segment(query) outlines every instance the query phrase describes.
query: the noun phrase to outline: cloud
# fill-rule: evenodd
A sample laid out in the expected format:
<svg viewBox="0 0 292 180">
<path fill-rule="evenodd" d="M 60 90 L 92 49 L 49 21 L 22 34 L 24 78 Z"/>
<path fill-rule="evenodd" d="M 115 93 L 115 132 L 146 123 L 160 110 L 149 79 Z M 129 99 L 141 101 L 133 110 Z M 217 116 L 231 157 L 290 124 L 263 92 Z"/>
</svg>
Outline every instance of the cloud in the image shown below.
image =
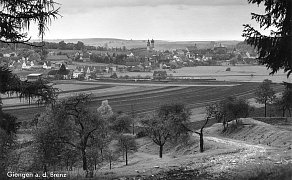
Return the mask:
<svg viewBox="0 0 292 180">
<path fill-rule="evenodd" d="M 123 7 L 137 7 L 141 6 L 146 7 L 153 7 L 169 5 L 172 6 L 231 6 L 231 5 L 235 6 L 242 5 L 248 5 L 247 1 L 243 0 L 88 0 L 84 1 L 76 0 L 57 0 L 61 5 L 61 10 L 66 13 L 72 13 L 85 12 L 93 10 L 99 8 Z"/>
</svg>

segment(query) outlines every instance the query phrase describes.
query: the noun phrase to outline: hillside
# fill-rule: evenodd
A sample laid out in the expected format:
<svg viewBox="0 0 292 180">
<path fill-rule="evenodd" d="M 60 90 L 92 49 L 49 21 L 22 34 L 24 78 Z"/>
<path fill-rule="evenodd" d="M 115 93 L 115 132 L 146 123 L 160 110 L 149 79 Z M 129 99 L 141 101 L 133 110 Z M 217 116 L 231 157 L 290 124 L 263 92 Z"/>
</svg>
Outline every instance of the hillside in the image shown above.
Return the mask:
<svg viewBox="0 0 292 180">
<path fill-rule="evenodd" d="M 266 173 L 270 175 L 280 177 L 278 170 L 284 168 L 285 174 L 291 177 L 291 173 L 286 172 L 287 168 L 291 171 L 291 146 L 292 132 L 278 128 L 272 125 L 249 118 L 241 120 L 242 124 L 235 129 L 231 124 L 229 131 L 222 133 L 222 124 L 218 123 L 206 128 L 204 137 L 205 151 L 202 153 L 199 152 L 199 143 L 198 136 L 194 133 L 188 143 L 172 147 L 169 143 L 165 148 L 164 158 L 160 159 L 157 154 L 158 150 L 157 146 L 149 140 L 142 138 L 137 140 L 140 145 L 138 152 L 131 155 L 130 159 L 129 166 L 125 166 L 122 160 L 115 163 L 112 170 L 109 170 L 108 165 L 101 168 L 100 172 L 100 176 L 105 178 L 108 177 L 114 178 L 121 177 L 147 179 L 194 179 L 234 179 L 235 177 L 239 179 L 246 179 L 264 175 L 259 173 Z M 271 174 L 268 172 L 274 172 Z"/>
</svg>

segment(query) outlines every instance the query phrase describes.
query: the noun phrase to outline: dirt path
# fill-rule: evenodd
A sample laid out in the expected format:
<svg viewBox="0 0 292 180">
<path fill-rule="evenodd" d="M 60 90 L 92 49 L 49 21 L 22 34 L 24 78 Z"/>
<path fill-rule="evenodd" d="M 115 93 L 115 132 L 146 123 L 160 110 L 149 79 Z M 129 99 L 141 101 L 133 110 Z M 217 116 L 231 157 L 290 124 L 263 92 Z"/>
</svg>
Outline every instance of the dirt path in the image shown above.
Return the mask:
<svg viewBox="0 0 292 180">
<path fill-rule="evenodd" d="M 275 148 L 263 145 L 254 145 L 244 141 L 237 140 L 221 137 L 205 136 L 204 141 L 209 143 L 216 144 L 220 146 L 225 146 L 229 149 L 233 149 L 234 150 L 224 153 L 219 153 L 209 154 L 205 157 L 204 156 L 204 161 L 199 166 L 204 169 L 211 174 L 212 174 L 215 179 L 219 177 L 223 174 L 228 174 L 231 176 L 238 176 L 234 173 L 241 173 L 240 167 L 244 166 L 247 167 L 260 166 L 265 163 L 278 164 L 285 164 L 292 160 L 287 161 L 276 155 L 277 148 Z M 199 168 L 194 164 L 189 167 L 192 168 Z"/>
</svg>

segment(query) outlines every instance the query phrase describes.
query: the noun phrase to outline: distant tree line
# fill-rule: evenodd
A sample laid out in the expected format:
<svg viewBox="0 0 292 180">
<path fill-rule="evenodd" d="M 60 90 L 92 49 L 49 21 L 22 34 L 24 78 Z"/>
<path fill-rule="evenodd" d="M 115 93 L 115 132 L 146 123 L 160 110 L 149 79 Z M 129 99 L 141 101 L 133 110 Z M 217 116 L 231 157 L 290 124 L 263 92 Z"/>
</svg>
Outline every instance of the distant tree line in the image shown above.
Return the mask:
<svg viewBox="0 0 292 180">
<path fill-rule="evenodd" d="M 85 45 L 83 42 L 79 41 L 76 43 L 66 43 L 65 41 L 61 41 L 57 43 L 55 42 L 47 42 L 43 41 L 45 42 L 34 42 L 30 43 L 34 46 L 32 46 L 25 44 L 24 44 L 4 43 L 0 42 L 0 48 L 6 48 L 15 49 L 13 48 L 22 49 L 40 49 L 42 46 L 42 49 L 50 49 L 69 50 L 88 50 L 93 51 L 91 50 L 104 51 L 109 51 L 107 50 L 115 51 L 119 51 L 119 52 L 123 51 L 127 51 L 126 47 L 125 46 L 121 47 L 112 47 L 112 48 L 101 46 L 95 46 Z"/>
</svg>

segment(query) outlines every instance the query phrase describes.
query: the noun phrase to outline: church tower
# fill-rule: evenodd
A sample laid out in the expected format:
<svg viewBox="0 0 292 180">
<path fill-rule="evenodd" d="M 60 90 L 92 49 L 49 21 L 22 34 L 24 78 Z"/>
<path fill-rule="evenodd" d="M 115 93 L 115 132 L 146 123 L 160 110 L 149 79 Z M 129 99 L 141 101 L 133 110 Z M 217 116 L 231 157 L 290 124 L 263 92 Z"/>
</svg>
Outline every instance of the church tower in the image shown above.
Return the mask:
<svg viewBox="0 0 292 180">
<path fill-rule="evenodd" d="M 151 50 L 154 50 L 154 40 L 152 38 L 151 43 Z"/>
<path fill-rule="evenodd" d="M 147 45 L 147 51 L 151 50 L 150 49 L 150 42 L 148 38 Z"/>
</svg>

